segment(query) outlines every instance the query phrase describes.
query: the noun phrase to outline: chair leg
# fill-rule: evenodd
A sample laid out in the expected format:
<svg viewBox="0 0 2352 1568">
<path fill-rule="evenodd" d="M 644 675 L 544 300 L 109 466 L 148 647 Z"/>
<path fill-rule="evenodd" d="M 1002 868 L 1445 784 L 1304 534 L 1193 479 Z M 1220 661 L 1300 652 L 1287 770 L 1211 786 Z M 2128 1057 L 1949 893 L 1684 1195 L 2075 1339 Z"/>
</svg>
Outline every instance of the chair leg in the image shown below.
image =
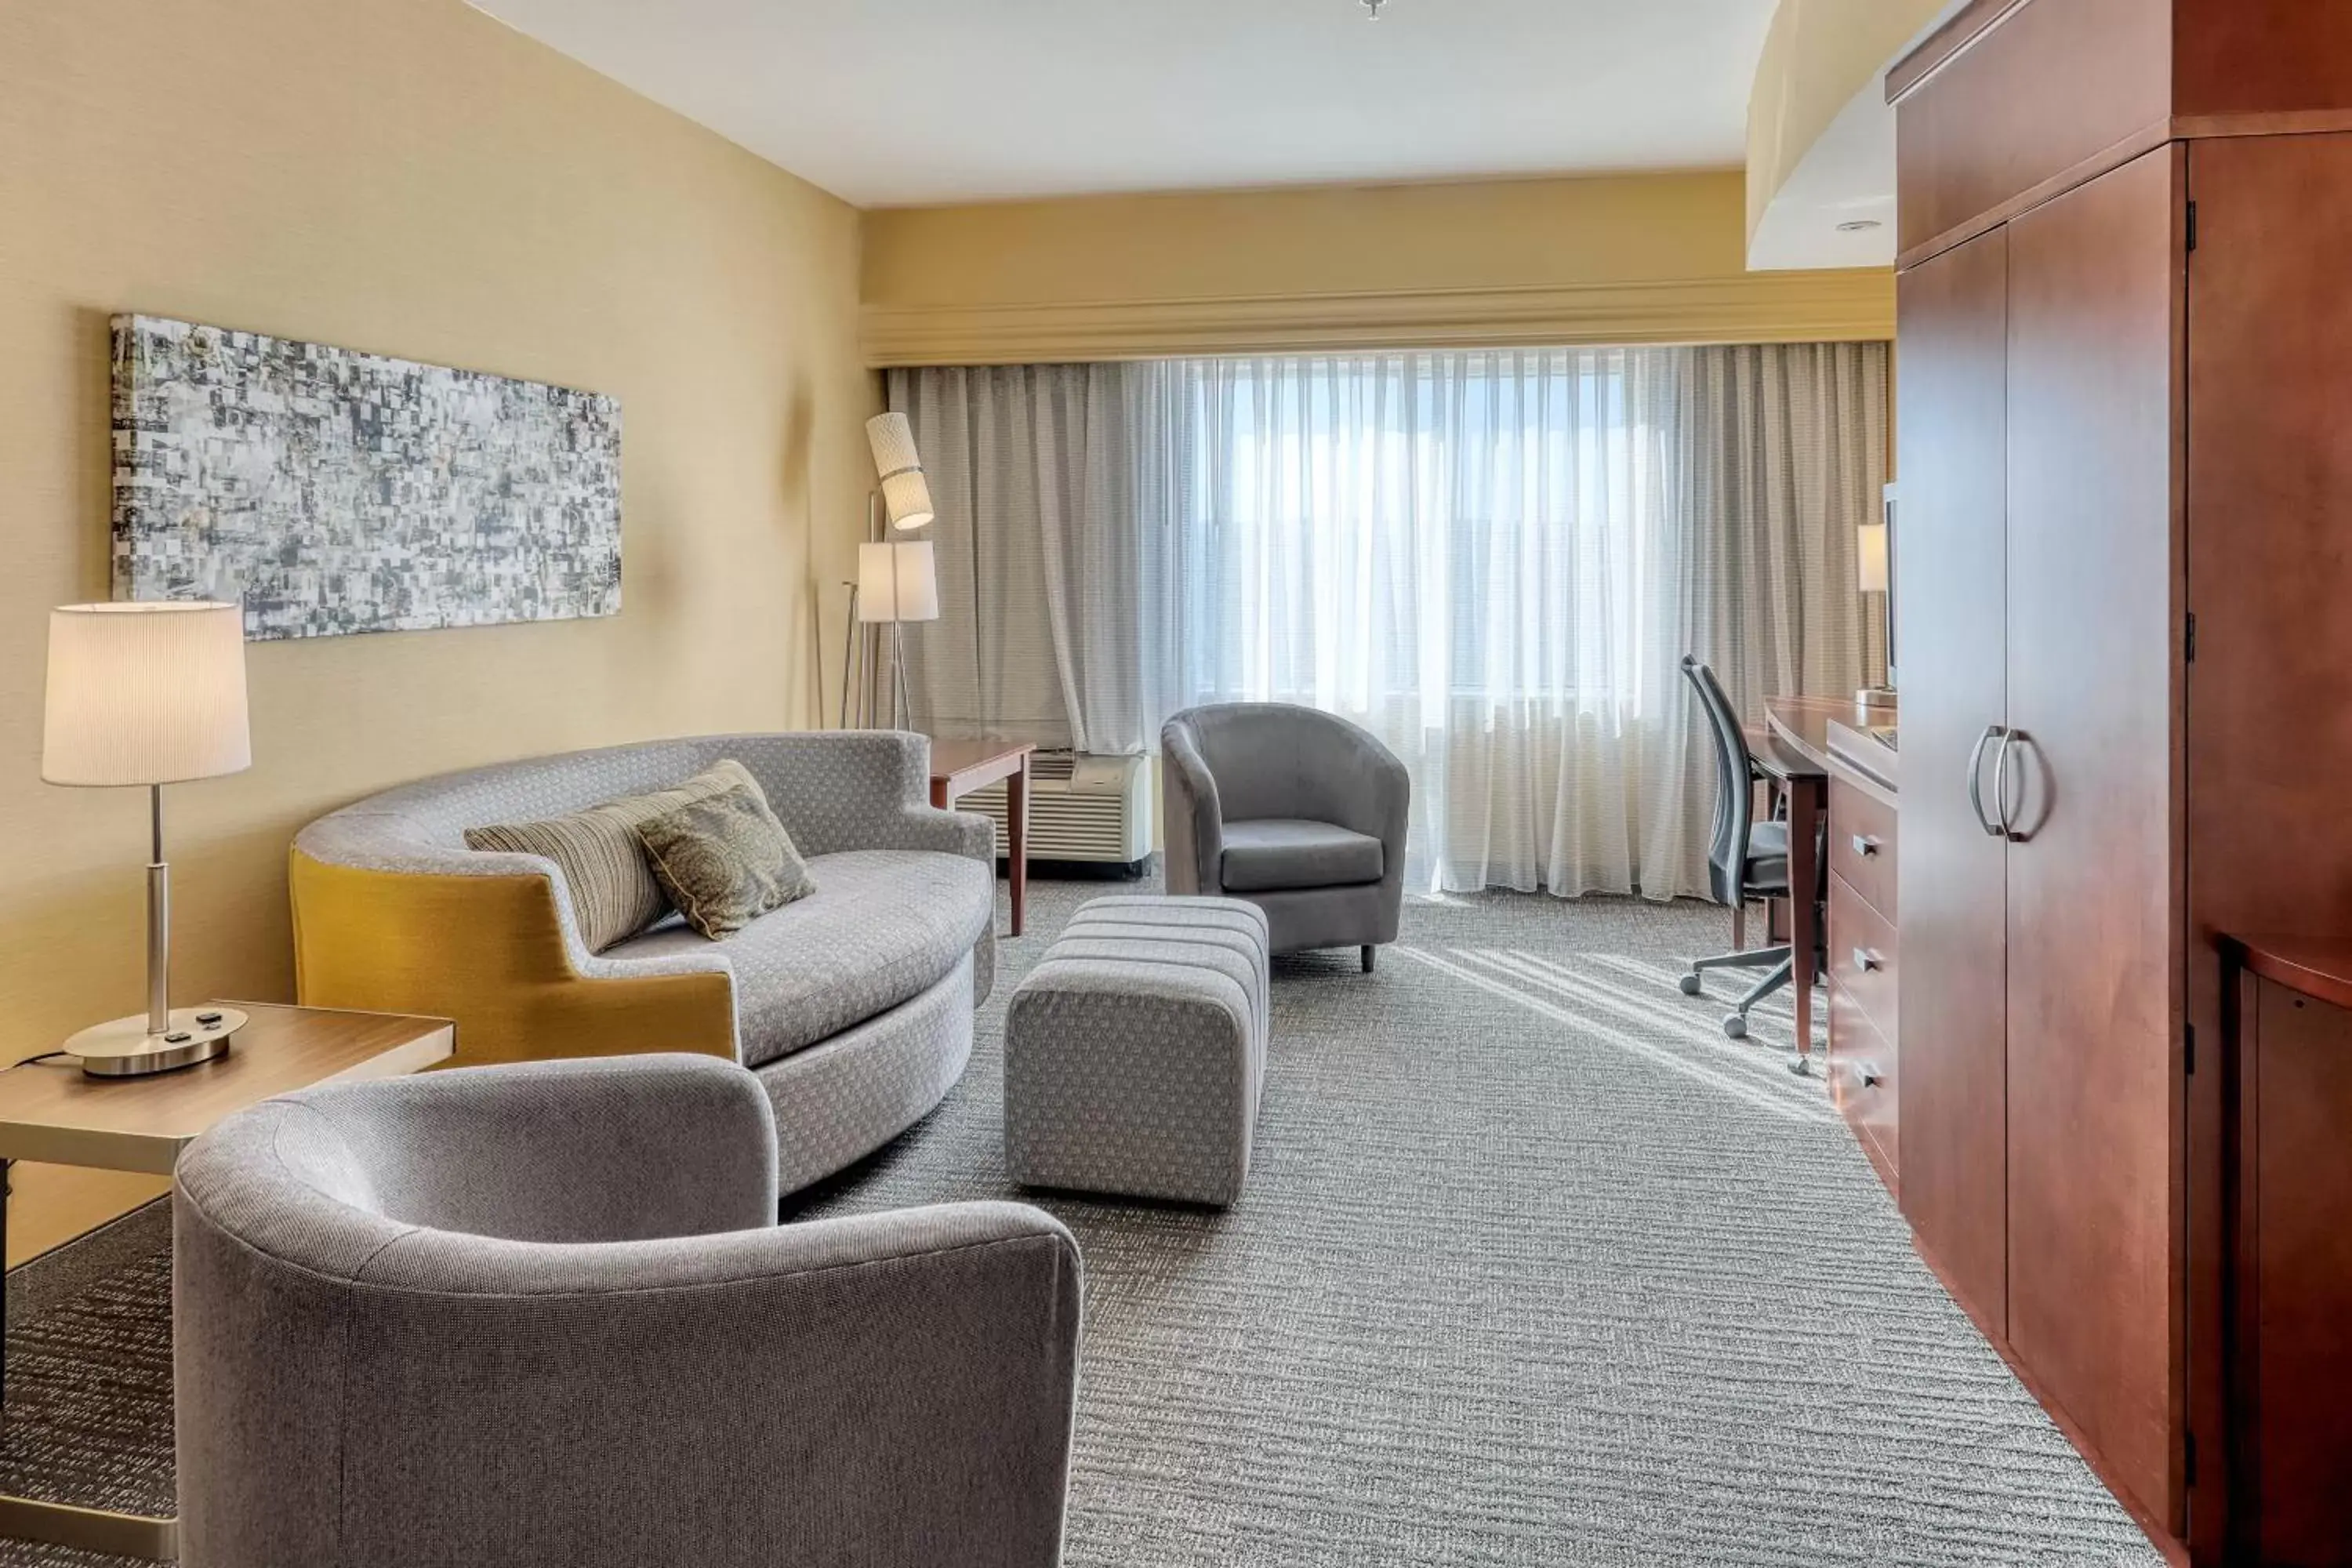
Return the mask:
<svg viewBox="0 0 2352 1568">
<path fill-rule="evenodd" d="M 1376 947 L 1367 943 L 1360 948 L 1360 958 L 1362 972 L 1369 974 L 1374 973 L 1376 959 Z"/>
<path fill-rule="evenodd" d="M 1735 1010 L 1722 1019 L 1722 1028 L 1727 1037 L 1736 1040 L 1745 1038 L 1748 1031 L 1747 1013 L 1763 998 L 1788 985 L 1792 979 L 1793 961 L 1785 958 L 1780 964 L 1753 986 L 1736 1005 Z"/>
<path fill-rule="evenodd" d="M 1747 905 L 1744 899 L 1734 903 L 1732 910 L 1732 933 L 1731 949 L 1736 952 L 1746 950 Z"/>
<path fill-rule="evenodd" d="M 1790 958 L 1783 957 L 1772 970 L 1756 983 L 1738 1001 L 1736 1010 L 1744 1015 L 1766 997 L 1788 986 L 1793 978 L 1793 963 Z"/>
<path fill-rule="evenodd" d="M 1787 962 L 1790 952 L 1789 945 L 1782 943 L 1769 947 L 1708 956 L 1691 961 L 1691 973 L 1703 973 L 1709 970 L 1726 968 L 1763 968 Z"/>
</svg>

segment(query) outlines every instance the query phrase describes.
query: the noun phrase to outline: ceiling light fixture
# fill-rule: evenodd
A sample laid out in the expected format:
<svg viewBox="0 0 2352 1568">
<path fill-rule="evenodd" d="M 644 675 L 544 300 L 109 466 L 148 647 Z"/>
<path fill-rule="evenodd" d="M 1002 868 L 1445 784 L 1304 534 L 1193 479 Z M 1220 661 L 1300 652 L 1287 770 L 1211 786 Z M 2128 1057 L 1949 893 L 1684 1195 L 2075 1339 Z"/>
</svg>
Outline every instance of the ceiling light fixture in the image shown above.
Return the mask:
<svg viewBox="0 0 2352 1568">
<path fill-rule="evenodd" d="M 1375 22 L 1381 19 L 1381 7 L 1387 0 L 1360 0 L 1369 13 L 1369 19 Z"/>
</svg>

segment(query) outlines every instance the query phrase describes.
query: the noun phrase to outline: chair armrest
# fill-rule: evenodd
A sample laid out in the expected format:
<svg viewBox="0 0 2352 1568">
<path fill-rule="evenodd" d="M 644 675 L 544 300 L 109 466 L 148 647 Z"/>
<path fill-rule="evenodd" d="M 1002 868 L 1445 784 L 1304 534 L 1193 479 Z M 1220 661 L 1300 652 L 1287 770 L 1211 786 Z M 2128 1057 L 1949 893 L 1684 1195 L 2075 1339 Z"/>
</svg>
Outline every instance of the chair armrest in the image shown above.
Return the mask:
<svg viewBox="0 0 2352 1568">
<path fill-rule="evenodd" d="M 812 856 L 862 848 L 928 849 L 993 860 L 993 830 L 984 817 L 938 811 L 929 805 L 929 741 L 922 735 L 900 731 L 844 731 L 799 732 L 761 738 L 745 746 L 743 759 L 753 770 L 783 825 L 802 851 Z"/>
<path fill-rule="evenodd" d="M 1182 895 L 1222 894 L 1222 808 L 1218 786 L 1189 729 L 1172 722 L 1163 727 L 1161 761 L 1166 845 L 1165 878 L 1169 892 Z"/>
<path fill-rule="evenodd" d="M 411 1232 L 372 1256 L 352 1303 L 340 1438 L 345 1562 L 664 1562 L 713 1568 L 849 1562 L 878 1568 L 1048 1568 L 1059 1560 L 1080 1333 L 1080 1257 L 1067 1231 L 1043 1213 L 1014 1204 L 927 1208 L 682 1241 L 573 1247 L 503 1244 L 437 1232 Z"/>
<path fill-rule="evenodd" d="M 414 879 L 415 889 L 439 885 L 449 905 L 489 902 L 497 896 L 474 884 L 509 883 L 531 906 L 545 905 L 566 975 L 603 978 L 638 978 L 665 974 L 730 973 L 732 968 L 719 951 L 667 953 L 656 958 L 614 961 L 592 953 L 579 931 L 570 890 L 561 867 L 552 858 L 530 854 L 478 850 L 438 844 L 409 834 L 404 817 L 346 810 L 318 820 L 297 836 L 289 878 L 297 927 L 299 973 L 300 927 L 306 887 L 324 904 L 334 901 L 327 885 L 338 881 L 369 886 L 373 900 L 395 884 L 375 879 Z"/>
<path fill-rule="evenodd" d="M 1371 821 L 1378 826 L 1370 830 L 1384 843 L 1385 880 L 1401 885 L 1408 843 L 1411 810 L 1411 778 L 1406 766 L 1385 747 L 1375 744 L 1375 752 L 1364 768 Z"/>
<path fill-rule="evenodd" d="M 295 1113 L 320 1117 L 351 1147 L 364 1152 L 380 1211 L 390 1219 L 515 1242 L 606 1242 L 697 1236 L 772 1226 L 779 1196 L 777 1133 L 769 1096 L 750 1070 L 704 1055 L 656 1054 L 455 1069 L 369 1085 L 362 1095 L 333 1086 L 287 1095 L 278 1101 Z"/>
<path fill-rule="evenodd" d="M 987 816 L 976 813 L 948 811 L 919 805 L 906 808 L 898 816 L 877 824 L 877 841 L 867 847 L 929 850 L 980 860 L 992 868 L 996 860 L 995 826 Z"/>
<path fill-rule="evenodd" d="M 535 857 L 436 850 L 437 859 L 359 865 L 317 858 L 298 842 L 289 866 L 298 994 L 307 1005 L 446 1016 L 457 1024 L 458 1064 L 680 1050 L 735 1058 L 736 1025 L 732 967 L 720 944 L 638 961 L 589 956 L 572 928 L 569 904 L 549 862 Z"/>
</svg>

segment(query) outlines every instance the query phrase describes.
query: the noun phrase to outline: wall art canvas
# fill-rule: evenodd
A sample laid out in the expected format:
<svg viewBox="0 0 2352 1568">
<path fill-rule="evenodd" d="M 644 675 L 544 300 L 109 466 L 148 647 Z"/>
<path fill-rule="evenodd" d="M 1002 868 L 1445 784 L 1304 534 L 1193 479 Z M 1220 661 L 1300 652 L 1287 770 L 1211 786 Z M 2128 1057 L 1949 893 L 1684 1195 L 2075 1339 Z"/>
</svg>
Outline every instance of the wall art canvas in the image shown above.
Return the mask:
<svg viewBox="0 0 2352 1568">
<path fill-rule="evenodd" d="M 621 607 L 620 408 L 605 395 L 173 320 L 130 314 L 113 319 L 113 595 L 120 600 L 206 598 L 244 603 L 247 637 L 262 640 L 610 616 Z"/>
</svg>

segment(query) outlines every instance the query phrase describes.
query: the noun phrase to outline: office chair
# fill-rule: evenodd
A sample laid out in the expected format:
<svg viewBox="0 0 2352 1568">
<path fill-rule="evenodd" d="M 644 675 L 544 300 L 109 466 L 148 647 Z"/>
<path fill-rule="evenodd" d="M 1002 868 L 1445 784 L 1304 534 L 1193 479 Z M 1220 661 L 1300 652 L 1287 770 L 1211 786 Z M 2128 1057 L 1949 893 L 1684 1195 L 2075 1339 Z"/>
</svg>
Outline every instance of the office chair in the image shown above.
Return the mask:
<svg viewBox="0 0 2352 1568">
<path fill-rule="evenodd" d="M 1790 896 L 1788 824 L 1782 820 L 1754 821 L 1755 785 L 1766 777 L 1755 762 L 1735 710 L 1711 668 L 1694 656 L 1685 656 L 1680 666 L 1695 689 L 1708 721 L 1716 763 L 1717 799 L 1708 858 L 1710 892 L 1733 910 L 1732 952 L 1696 959 L 1678 984 L 1685 995 L 1701 995 L 1704 972 L 1713 969 L 1766 969 L 1768 973 L 1754 984 L 1722 1020 L 1724 1034 L 1736 1040 L 1748 1037 L 1748 1012 L 1759 1002 L 1790 984 L 1793 973 L 1792 947 L 1786 942 L 1745 950 L 1747 904 Z"/>
</svg>

